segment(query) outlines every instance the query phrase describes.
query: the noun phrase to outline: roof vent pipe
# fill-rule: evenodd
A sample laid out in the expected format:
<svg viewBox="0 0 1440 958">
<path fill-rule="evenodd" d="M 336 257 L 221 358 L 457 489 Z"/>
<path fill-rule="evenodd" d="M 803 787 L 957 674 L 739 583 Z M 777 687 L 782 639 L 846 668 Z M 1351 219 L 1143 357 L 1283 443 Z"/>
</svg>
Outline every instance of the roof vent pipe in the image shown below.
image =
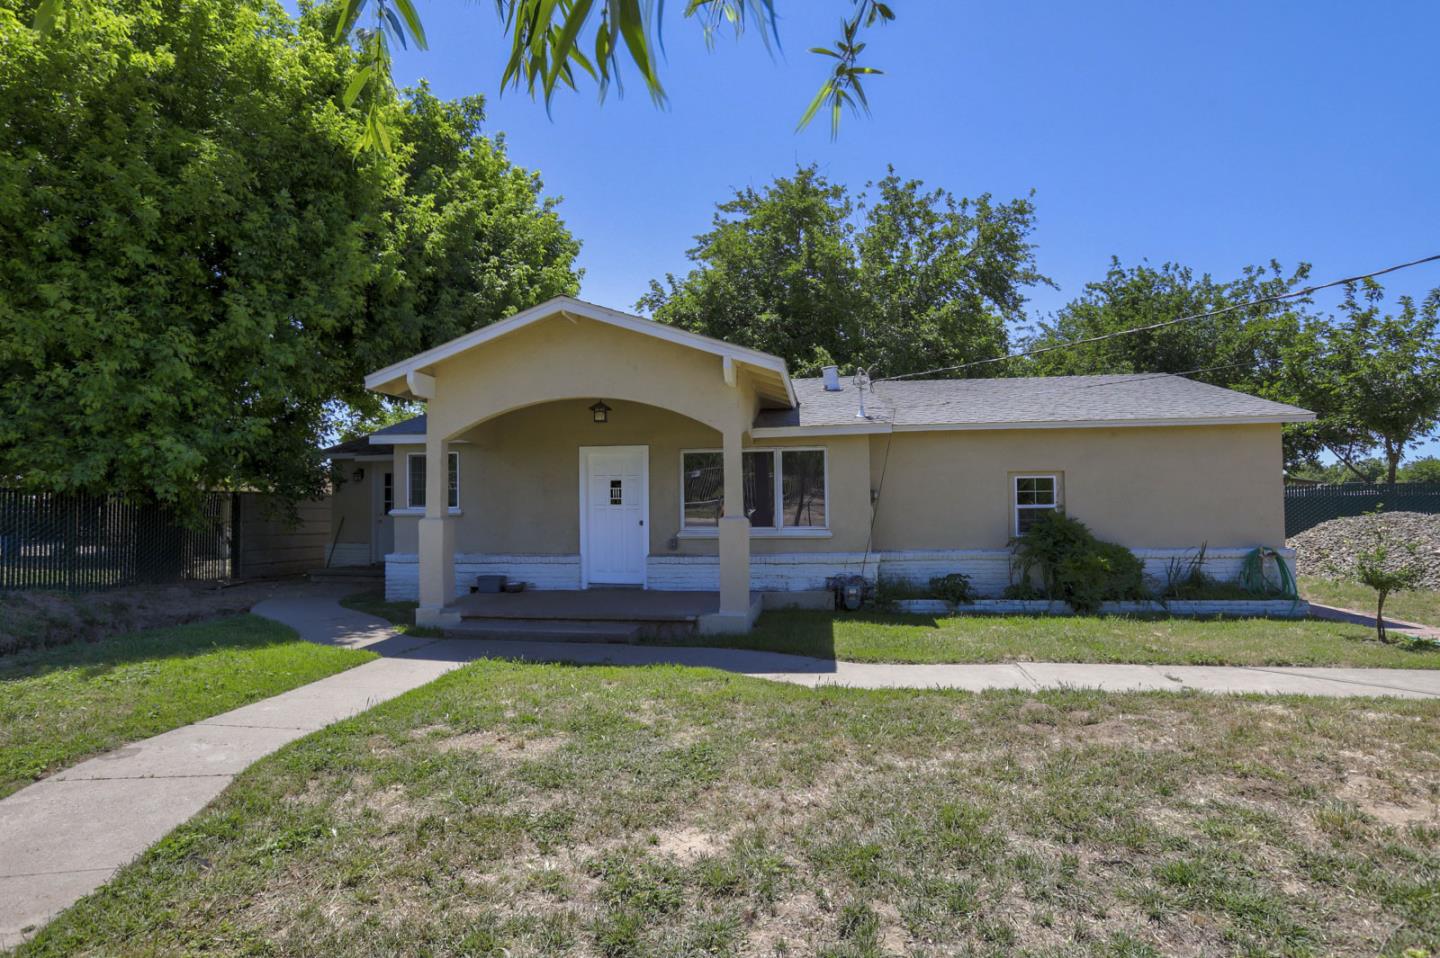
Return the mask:
<svg viewBox="0 0 1440 958">
<path fill-rule="evenodd" d="M 862 368 L 858 368 L 854 376 L 854 382 L 857 388 L 859 404 L 856 418 L 863 419 L 868 418 L 865 406 L 865 389 L 870 383 L 870 378 L 867 371 Z"/>
<path fill-rule="evenodd" d="M 822 372 L 825 391 L 836 392 L 841 391 L 842 387 L 839 378 L 838 367 L 834 365 L 822 366 Z"/>
</svg>

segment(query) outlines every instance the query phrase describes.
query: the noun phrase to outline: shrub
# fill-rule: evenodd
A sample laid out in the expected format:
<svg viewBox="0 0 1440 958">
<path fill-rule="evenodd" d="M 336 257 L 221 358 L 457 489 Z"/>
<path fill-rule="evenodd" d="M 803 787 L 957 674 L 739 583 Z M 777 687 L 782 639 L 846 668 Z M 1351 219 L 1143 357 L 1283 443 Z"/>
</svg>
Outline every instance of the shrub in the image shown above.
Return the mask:
<svg viewBox="0 0 1440 958">
<path fill-rule="evenodd" d="M 973 604 L 975 597 L 969 576 L 961 573 L 952 573 L 930 579 L 930 587 L 934 597 L 959 605 Z"/>
<path fill-rule="evenodd" d="M 1125 547 L 1096 539 L 1084 523 L 1057 510 L 1040 516 L 1013 544 L 1022 585 L 1028 584 L 1033 573 L 1038 573 L 1044 597 L 1066 601 L 1078 612 L 1094 613 L 1103 601 L 1143 598 L 1143 563 Z"/>
</svg>

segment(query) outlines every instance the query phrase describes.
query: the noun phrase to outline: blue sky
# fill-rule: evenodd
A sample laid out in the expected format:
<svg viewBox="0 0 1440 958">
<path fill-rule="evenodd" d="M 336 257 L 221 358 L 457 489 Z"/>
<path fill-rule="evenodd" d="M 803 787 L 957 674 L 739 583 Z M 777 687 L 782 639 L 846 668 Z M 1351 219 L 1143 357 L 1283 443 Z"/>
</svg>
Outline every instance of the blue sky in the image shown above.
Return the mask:
<svg viewBox="0 0 1440 958">
<path fill-rule="evenodd" d="M 1433 49 L 1440 32 L 1440 3 L 1237 2 L 986 3 L 892 0 L 899 20 L 870 34 L 869 63 L 887 72 L 869 83 L 873 117 L 847 117 L 835 142 L 822 122 L 798 134 L 794 124 L 823 77 L 824 63 L 805 48 L 830 43 L 851 0 L 778 0 L 783 51 L 772 59 L 754 33 L 706 52 L 697 27 L 677 16 L 684 4 L 671 1 L 666 29 L 668 108 L 656 110 L 638 82 L 600 104 L 591 88 L 559 95 L 549 114 L 522 92 L 497 90 L 505 51 L 491 2 L 419 0 L 432 49 L 397 55 L 397 82 L 427 78 L 439 95 L 486 94 L 491 132 L 504 131 L 513 160 L 542 173 L 549 193 L 563 195 L 562 216 L 583 243 L 584 297 L 629 309 L 652 277 L 686 270 L 691 237 L 708 226 L 715 201 L 814 161 L 833 179 L 859 187 L 894 164 L 898 172 L 967 196 L 987 191 L 1003 199 L 1036 190 L 1038 264 L 1061 288 L 1032 292 L 1032 310 L 1048 314 L 1103 274 L 1112 253 L 1129 262 L 1174 260 L 1225 278 L 1247 263 L 1309 261 L 1320 281 L 1440 251 L 1440 72 Z M 1392 276 L 1386 288 L 1417 295 L 1440 284 L 1440 265 Z"/>
</svg>

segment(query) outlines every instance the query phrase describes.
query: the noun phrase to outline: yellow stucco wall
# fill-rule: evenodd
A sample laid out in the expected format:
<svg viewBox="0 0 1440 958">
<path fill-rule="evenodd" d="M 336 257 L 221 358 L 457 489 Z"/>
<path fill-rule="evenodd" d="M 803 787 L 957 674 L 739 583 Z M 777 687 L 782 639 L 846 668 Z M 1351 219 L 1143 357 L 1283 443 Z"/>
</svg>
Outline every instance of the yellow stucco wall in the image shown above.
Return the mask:
<svg viewBox="0 0 1440 958">
<path fill-rule="evenodd" d="M 882 468 L 886 474 L 876 517 L 876 548 L 886 550 L 1004 547 L 1011 532 L 1011 478 L 1016 472 L 1060 473 L 1065 508 L 1102 538 L 1134 548 L 1194 547 L 1205 541 L 1213 548 L 1284 544 L 1283 471 L 1280 425 L 1207 427 L 994 430 L 906 433 L 870 437 L 872 482 L 878 486 Z"/>
<path fill-rule="evenodd" d="M 593 399 L 568 400 L 525 407 L 467 430 L 451 446 L 460 455 L 461 515 L 455 519 L 457 548 L 460 552 L 577 554 L 579 548 L 579 450 L 582 446 L 649 445 L 650 550 L 652 554 L 700 555 L 717 553 L 717 539 L 681 537 L 680 478 L 682 450 L 720 449 L 719 431 L 665 409 L 605 397 L 612 410 L 607 424 L 594 424 L 588 408 Z M 753 553 L 863 550 L 869 522 L 869 444 L 864 436 L 821 440 L 749 443 L 746 448 L 801 447 L 827 449 L 829 536 L 816 538 L 752 537 Z M 416 517 L 396 517 L 396 552 L 416 550 Z M 423 453 L 423 445 L 396 447 L 397 500 L 404 505 L 405 455 Z"/>
<path fill-rule="evenodd" d="M 751 538 L 754 554 L 863 551 L 869 531 L 871 489 L 882 488 L 874 524 L 876 551 L 1004 548 L 1011 530 L 1011 476 L 1028 472 L 1060 474 L 1065 508 L 1103 538 L 1137 548 L 1283 546 L 1283 482 L 1279 425 L 1244 426 L 1045 430 L 983 430 L 758 441 L 746 447 L 802 446 L 827 449 L 829 538 Z M 679 530 L 680 450 L 718 447 L 718 432 L 686 418 L 654 407 L 612 400 L 611 422 L 601 427 L 589 422 L 588 398 L 527 407 L 465 432 L 454 448 L 461 453 L 461 516 L 456 521 L 459 552 L 573 554 L 579 550 L 578 449 L 581 445 L 650 445 L 650 545 L 652 554 L 715 554 L 716 540 L 682 537 L 670 547 Z M 396 518 L 396 552 L 416 552 L 416 519 Z M 405 452 L 424 452 L 418 445 L 396 447 L 397 502 L 404 503 Z"/>
<path fill-rule="evenodd" d="M 335 486 L 331 500 L 331 536 L 334 541 L 349 544 L 369 544 L 371 540 L 372 510 L 372 489 L 371 484 L 376 468 L 385 463 L 367 462 L 358 463 L 353 460 L 346 460 L 340 463 L 343 480 Z M 365 477 L 359 483 L 350 478 L 357 467 L 365 470 Z"/>
<path fill-rule="evenodd" d="M 536 404 L 571 398 L 588 404 L 598 398 L 641 403 L 681 414 L 717 430 L 748 428 L 758 403 L 749 377 L 742 372 L 735 387 L 724 382 L 721 357 L 591 320 L 553 316 L 473 350 L 449 358 L 435 365 L 436 396 L 428 403 L 429 429 L 444 438 L 456 438 L 477 424 L 504 413 Z"/>
</svg>

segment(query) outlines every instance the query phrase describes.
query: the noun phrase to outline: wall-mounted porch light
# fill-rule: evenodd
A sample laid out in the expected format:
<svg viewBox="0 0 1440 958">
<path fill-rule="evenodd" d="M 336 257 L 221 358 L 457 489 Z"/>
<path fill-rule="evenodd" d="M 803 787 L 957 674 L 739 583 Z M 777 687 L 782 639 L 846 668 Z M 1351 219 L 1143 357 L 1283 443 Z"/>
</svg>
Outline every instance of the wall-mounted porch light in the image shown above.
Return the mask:
<svg viewBox="0 0 1440 958">
<path fill-rule="evenodd" d="M 363 467 L 356 467 L 352 474 L 352 480 L 358 483 L 363 480 L 365 475 Z"/>
<path fill-rule="evenodd" d="M 598 423 L 607 423 L 609 413 L 611 408 L 602 401 L 598 401 L 589 407 L 592 414 L 593 422 Z"/>
</svg>

